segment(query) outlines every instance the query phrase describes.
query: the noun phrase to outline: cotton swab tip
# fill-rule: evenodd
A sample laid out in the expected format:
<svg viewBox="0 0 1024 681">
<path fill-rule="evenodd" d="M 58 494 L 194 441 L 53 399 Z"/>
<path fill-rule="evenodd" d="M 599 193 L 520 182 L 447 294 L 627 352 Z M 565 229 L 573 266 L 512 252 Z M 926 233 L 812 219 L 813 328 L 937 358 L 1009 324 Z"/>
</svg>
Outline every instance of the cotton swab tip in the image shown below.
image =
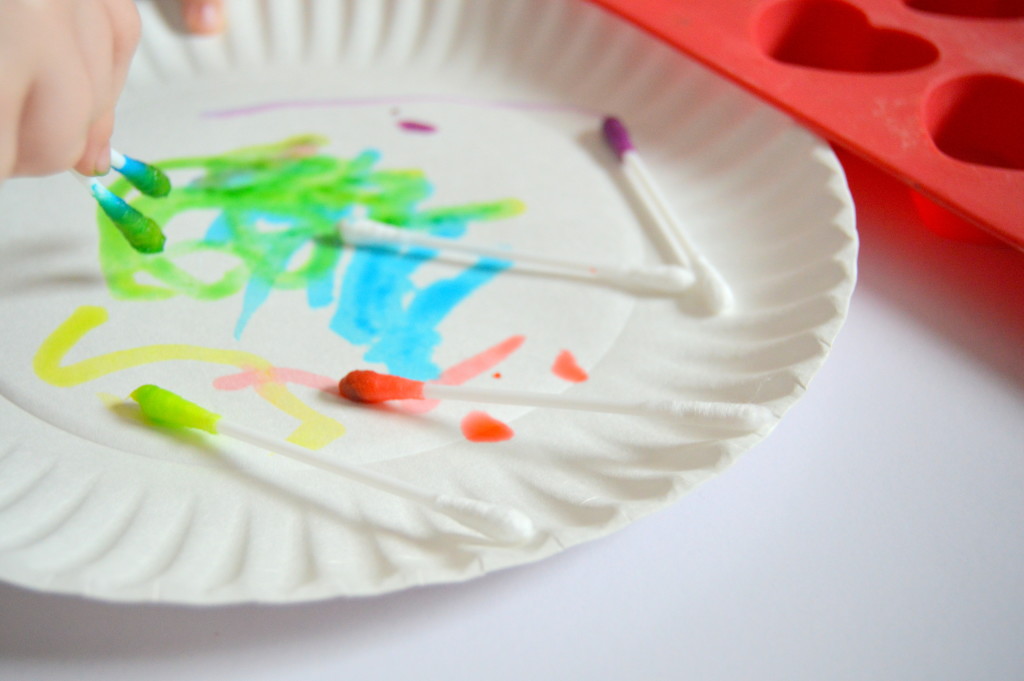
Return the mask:
<svg viewBox="0 0 1024 681">
<path fill-rule="evenodd" d="M 148 384 L 139 387 L 131 393 L 131 397 L 138 403 L 143 414 L 152 421 L 162 424 L 203 430 L 212 434 L 218 434 L 216 425 L 221 416 L 185 399 L 174 393 L 155 385 Z"/>
<path fill-rule="evenodd" d="M 698 285 L 702 291 L 705 303 L 712 313 L 718 314 L 730 311 L 734 307 L 735 298 L 731 288 L 720 275 L 718 271 L 709 264 L 702 258 L 698 258 L 695 264 L 700 274 Z"/>
<path fill-rule="evenodd" d="M 758 431 L 772 423 L 775 417 L 772 411 L 763 405 L 748 403 L 714 402 L 697 402 L 678 400 L 660 400 L 648 403 L 651 408 L 662 410 L 689 421 L 695 419 L 708 425 L 753 432 Z"/>
<path fill-rule="evenodd" d="M 160 169 L 139 160 L 126 156 L 111 148 L 111 167 L 125 177 L 139 191 L 151 197 L 160 198 L 167 196 L 171 190 L 171 183 L 169 179 Z"/>
<path fill-rule="evenodd" d="M 685 292 L 695 284 L 695 276 L 691 271 L 676 265 L 659 265 L 633 268 L 626 270 L 625 274 L 634 285 L 669 294 L 677 294 Z"/>
<path fill-rule="evenodd" d="M 275 442 L 272 438 L 237 424 L 221 420 L 221 416 L 156 385 L 142 385 L 130 394 L 138 404 L 141 411 L 151 421 L 159 424 L 198 429 L 214 434 L 219 434 L 268 449 L 293 460 L 336 475 L 359 481 L 383 491 L 423 504 L 474 530 L 503 543 L 520 544 L 531 540 L 536 534 L 532 521 L 518 510 L 479 500 L 435 493 L 374 471 L 337 461 L 329 463 L 316 459 L 297 446 L 286 442 Z"/>
<path fill-rule="evenodd" d="M 633 150 L 634 146 L 625 125 L 617 118 L 609 116 L 604 119 L 602 123 L 602 132 L 607 143 L 620 161 L 622 161 L 626 153 Z"/>
<path fill-rule="evenodd" d="M 523 544 L 536 537 L 536 529 L 530 518 L 518 510 L 499 506 L 479 500 L 445 495 L 440 495 L 433 500 L 435 508 L 461 523 L 501 542 L 511 544 Z"/>
<path fill-rule="evenodd" d="M 356 370 L 349 373 L 338 382 L 339 393 L 348 400 L 360 403 L 378 403 L 392 400 L 411 399 L 424 399 L 423 390 L 423 382 L 380 373 L 368 370 Z"/>
<path fill-rule="evenodd" d="M 162 252 L 167 238 L 155 222 L 141 213 L 108 189 L 95 178 L 91 178 L 86 184 L 102 210 L 133 248 L 139 252 L 148 254 Z"/>
</svg>

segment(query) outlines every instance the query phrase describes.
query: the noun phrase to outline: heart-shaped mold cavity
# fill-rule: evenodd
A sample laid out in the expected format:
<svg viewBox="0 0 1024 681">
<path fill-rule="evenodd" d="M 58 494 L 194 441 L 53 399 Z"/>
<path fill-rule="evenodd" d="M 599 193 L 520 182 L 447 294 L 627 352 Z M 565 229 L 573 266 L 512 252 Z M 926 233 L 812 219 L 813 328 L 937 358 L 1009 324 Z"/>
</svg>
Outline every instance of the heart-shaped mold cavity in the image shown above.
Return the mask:
<svg viewBox="0 0 1024 681">
<path fill-rule="evenodd" d="M 1005 76 L 984 74 L 957 78 L 938 85 L 926 97 L 923 115 L 928 131 L 937 147 L 946 155 L 965 162 L 1024 171 L 1024 84 Z"/>
<path fill-rule="evenodd" d="M 763 52 L 777 61 L 813 68 L 852 72 L 889 72 L 916 69 L 932 63 L 938 56 L 938 49 L 928 40 L 904 31 L 873 26 L 861 9 L 840 0 L 785 0 L 767 7 L 754 22 L 754 37 Z"/>
<path fill-rule="evenodd" d="M 1024 17 L 1024 3 L 1020 0 L 905 0 L 906 5 L 913 9 L 925 12 L 947 15 L 975 18 L 1015 18 Z"/>
<path fill-rule="evenodd" d="M 925 196 L 908 188 L 914 206 L 922 224 L 941 237 L 955 241 L 993 247 L 1007 247 L 1006 243 L 999 240 L 966 220 L 934 202 Z"/>
</svg>

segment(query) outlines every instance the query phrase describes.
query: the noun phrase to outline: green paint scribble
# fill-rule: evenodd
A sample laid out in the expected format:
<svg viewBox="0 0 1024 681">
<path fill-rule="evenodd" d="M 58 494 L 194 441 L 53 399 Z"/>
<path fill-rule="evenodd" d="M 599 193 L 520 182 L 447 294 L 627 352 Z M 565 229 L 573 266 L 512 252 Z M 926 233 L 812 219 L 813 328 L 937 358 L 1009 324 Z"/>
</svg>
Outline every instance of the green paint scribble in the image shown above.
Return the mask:
<svg viewBox="0 0 1024 681">
<path fill-rule="evenodd" d="M 357 208 L 376 220 L 452 238 L 460 237 L 470 223 L 513 217 L 525 209 L 518 199 L 435 207 L 421 205 L 432 195 L 433 187 L 421 169 L 379 169 L 380 154 L 370 149 L 348 160 L 323 154 L 324 138 L 307 134 L 267 145 L 249 147 L 218 155 L 172 159 L 157 163 L 165 171 L 176 174 L 174 190 L 165 198 L 133 196 L 131 205 L 163 227 L 169 239 L 164 253 L 144 255 L 131 248 L 103 212 L 97 214 L 100 233 L 100 263 L 113 297 L 130 300 L 159 300 L 181 295 L 208 302 L 242 293 L 242 306 L 233 331 L 240 338 L 251 317 L 275 290 L 305 289 L 309 306 L 316 309 L 337 301 L 330 329 L 352 343 L 368 346 L 368 357 L 423 379 L 437 372 L 429 357 L 440 339 L 434 328 L 458 303 L 508 265 L 490 260 L 455 276 L 421 288 L 411 283 L 411 274 L 434 256 L 430 251 L 418 251 L 415 258 L 402 257 L 398 252 L 355 250 L 339 284 L 339 267 L 344 251 L 335 223 Z M 202 238 L 176 239 L 172 219 L 193 211 L 213 211 L 215 216 Z M 224 257 L 224 263 L 213 278 L 201 279 L 186 268 L 187 259 L 205 253 Z M 123 178 L 110 186 L 111 191 L 125 198 L 132 188 Z"/>
</svg>

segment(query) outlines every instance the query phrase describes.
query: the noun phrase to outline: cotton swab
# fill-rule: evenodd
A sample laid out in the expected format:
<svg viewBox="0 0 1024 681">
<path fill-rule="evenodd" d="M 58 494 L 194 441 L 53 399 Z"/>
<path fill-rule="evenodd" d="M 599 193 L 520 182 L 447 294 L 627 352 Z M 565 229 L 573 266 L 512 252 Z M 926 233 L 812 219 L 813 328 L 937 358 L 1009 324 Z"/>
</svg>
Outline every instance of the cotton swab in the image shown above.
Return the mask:
<svg viewBox="0 0 1024 681">
<path fill-rule="evenodd" d="M 677 216 L 635 148 L 624 124 L 616 117 L 606 117 L 602 124 L 602 132 L 607 143 L 617 156 L 625 178 L 650 214 L 679 264 L 689 266 L 696 277 L 695 289 L 702 293 L 710 311 L 717 314 L 727 311 L 735 304 L 732 291 L 719 272 L 689 241 Z"/>
<path fill-rule="evenodd" d="M 454 386 L 422 382 L 366 370 L 357 370 L 349 373 L 339 381 L 339 393 L 350 401 L 369 404 L 404 399 L 442 399 L 499 404 L 530 406 L 634 415 L 648 415 L 653 412 L 662 412 L 690 423 L 734 430 L 757 431 L 771 422 L 773 415 L 766 407 L 753 404 L 676 400 L 672 399 L 629 401 L 621 400 L 605 400 L 572 395 Z"/>
<path fill-rule="evenodd" d="M 72 174 L 89 190 L 103 211 L 132 247 L 139 252 L 148 254 L 162 252 L 166 238 L 158 225 L 108 189 L 95 177 L 86 177 L 76 173 Z"/>
<path fill-rule="evenodd" d="M 87 187 L 103 211 L 135 250 L 144 253 L 162 252 L 166 238 L 159 226 L 108 189 L 95 177 L 86 177 L 76 173 L 72 174 Z M 124 155 L 112 148 L 110 152 L 110 166 L 142 193 L 157 198 L 166 197 L 171 190 L 171 184 L 167 176 L 156 167 Z"/>
<path fill-rule="evenodd" d="M 157 423 L 201 430 L 213 434 L 222 434 L 254 445 L 323 471 L 357 481 L 383 491 L 424 505 L 500 542 L 511 544 L 521 544 L 529 541 L 536 535 L 532 520 L 518 510 L 474 499 L 435 493 L 377 472 L 340 461 L 325 462 L 310 455 L 302 449 L 289 443 L 277 440 L 241 425 L 224 420 L 221 416 L 185 399 L 174 393 L 154 385 L 143 385 L 130 394 L 145 416 Z"/>
<path fill-rule="evenodd" d="M 510 261 L 513 268 L 528 269 L 533 265 L 559 274 L 585 280 L 597 281 L 627 288 L 638 288 L 666 294 L 679 294 L 694 284 L 694 275 L 688 270 L 677 265 L 626 266 L 600 265 L 533 253 L 507 250 L 480 245 L 470 245 L 398 228 L 387 224 L 364 218 L 342 220 L 339 224 L 339 229 L 345 241 L 358 245 L 386 243 L 407 246 L 419 246 L 442 251 L 449 251 Z"/>
<path fill-rule="evenodd" d="M 158 198 L 166 197 L 171 192 L 171 184 L 169 179 L 159 168 L 125 155 L 112 148 L 110 152 L 110 163 L 112 168 L 123 176 L 137 189 L 144 194 Z"/>
</svg>

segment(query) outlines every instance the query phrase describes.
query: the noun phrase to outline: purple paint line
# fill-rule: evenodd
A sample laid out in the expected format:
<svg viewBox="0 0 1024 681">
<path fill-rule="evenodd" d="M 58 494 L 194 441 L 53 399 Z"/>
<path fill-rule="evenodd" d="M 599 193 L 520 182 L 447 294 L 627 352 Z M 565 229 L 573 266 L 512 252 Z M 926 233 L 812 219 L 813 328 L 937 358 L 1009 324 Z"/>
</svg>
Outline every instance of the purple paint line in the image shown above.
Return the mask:
<svg viewBox="0 0 1024 681">
<path fill-rule="evenodd" d="M 384 106 L 406 103 L 450 104 L 479 107 L 572 114 L 601 117 L 604 113 L 583 107 L 563 104 L 514 100 L 480 100 L 467 97 L 409 95 L 403 96 L 356 98 L 331 98 L 296 100 L 279 100 L 243 107 L 207 111 L 201 115 L 206 118 L 228 118 L 266 113 L 281 110 L 299 108 L 318 108 Z"/>
<path fill-rule="evenodd" d="M 403 120 L 398 122 L 399 127 L 406 131 L 416 133 L 433 133 L 437 131 L 436 126 L 423 122 L 412 120 Z"/>
</svg>

